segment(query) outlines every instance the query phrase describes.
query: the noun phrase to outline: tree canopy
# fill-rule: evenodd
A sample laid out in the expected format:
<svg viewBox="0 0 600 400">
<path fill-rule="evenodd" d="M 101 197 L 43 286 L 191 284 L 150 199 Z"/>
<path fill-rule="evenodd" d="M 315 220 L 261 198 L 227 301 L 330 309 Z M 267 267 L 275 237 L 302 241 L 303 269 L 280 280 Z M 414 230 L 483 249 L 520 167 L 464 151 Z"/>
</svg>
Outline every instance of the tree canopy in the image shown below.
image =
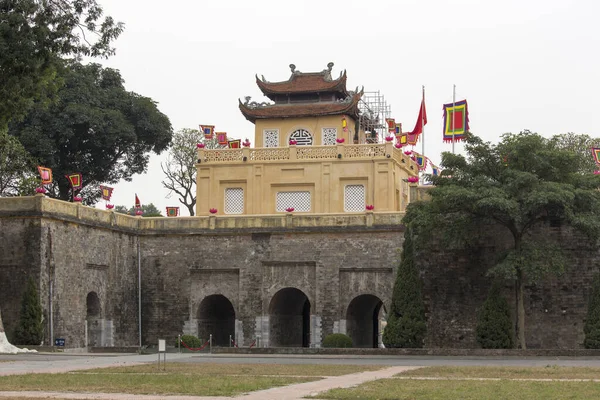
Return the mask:
<svg viewBox="0 0 600 400">
<path fill-rule="evenodd" d="M 221 147 L 216 138 L 206 140 L 198 130 L 185 128 L 176 132 L 173 136 L 173 138 L 166 162 L 160 164 L 166 178 L 162 183 L 164 187 L 170 191 L 167 197 L 176 194 L 180 203 L 184 205 L 188 210 L 190 216 L 195 216 L 194 209 L 196 202 L 196 177 L 197 143 L 203 143 L 206 149 L 212 149 Z"/>
<path fill-rule="evenodd" d="M 37 183 L 36 175 L 32 172 L 35 167 L 33 159 L 17 139 L 7 134 L 6 130 L 0 129 L 0 196 L 4 197 L 9 196 L 31 195 Z"/>
<path fill-rule="evenodd" d="M 123 24 L 116 22 L 109 16 L 104 17 L 102 7 L 94 0 L 2 0 L 0 4 L 0 128 L 4 127 L 12 119 L 19 119 L 33 106 L 34 102 L 51 98 L 63 82 L 57 78 L 57 72 L 62 66 L 61 58 L 86 56 L 99 57 L 107 57 L 115 53 L 110 43 L 118 37 L 123 30 Z"/>
<path fill-rule="evenodd" d="M 65 74 L 65 84 L 57 94 L 57 101 L 48 108 L 38 104 L 26 116 L 23 121 L 9 124 L 9 133 L 19 139 L 25 149 L 43 165 L 52 169 L 56 184 L 50 187 L 49 195 L 65 200 L 70 199 L 70 185 L 64 174 L 79 172 L 83 175 L 83 199 L 86 204 L 94 204 L 100 196 L 99 183 L 116 183 L 122 179 L 130 180 L 133 174 L 146 172 L 150 152 L 159 153 L 166 149 L 172 137 L 172 129 L 169 119 L 159 111 L 155 102 L 151 99 L 126 90 L 119 71 L 95 64 L 83 65 L 74 62 Z"/>
<path fill-rule="evenodd" d="M 479 233 L 484 226 L 496 226 L 511 239 L 511 246 L 499 259 L 490 272 L 513 279 L 515 283 L 515 298 L 518 316 L 516 338 L 521 348 L 525 348 L 525 316 L 523 298 L 524 285 L 528 281 L 535 281 L 550 272 L 560 272 L 564 269 L 565 259 L 561 246 L 550 238 L 532 234 L 533 230 L 541 224 L 566 224 L 584 233 L 595 242 L 600 236 L 600 177 L 582 169 L 581 154 L 559 145 L 560 141 L 547 139 L 526 130 L 518 134 L 505 134 L 497 145 L 485 142 L 470 133 L 467 137 L 465 148 L 467 156 L 448 153 L 442 155 L 442 174 L 429 177 L 435 186 L 430 191 L 432 201 L 410 204 L 405 221 L 421 239 L 417 243 L 421 246 L 431 246 L 435 240 L 427 240 L 439 234 L 444 242 L 458 246 L 467 246 L 477 241 Z"/>
</svg>

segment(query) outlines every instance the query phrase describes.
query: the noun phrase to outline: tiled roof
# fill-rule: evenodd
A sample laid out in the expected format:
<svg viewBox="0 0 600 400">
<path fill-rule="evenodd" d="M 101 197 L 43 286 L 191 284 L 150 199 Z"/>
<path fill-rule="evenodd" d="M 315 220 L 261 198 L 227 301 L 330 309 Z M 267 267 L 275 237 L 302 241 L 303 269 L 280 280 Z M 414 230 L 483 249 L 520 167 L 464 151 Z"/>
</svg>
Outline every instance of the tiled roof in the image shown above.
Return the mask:
<svg viewBox="0 0 600 400">
<path fill-rule="evenodd" d="M 339 78 L 334 80 L 330 79 L 330 75 L 323 72 L 313 73 L 293 73 L 289 80 L 281 82 L 267 82 L 256 77 L 257 84 L 263 93 L 268 97 L 279 94 L 292 94 L 326 92 L 337 92 L 347 96 L 346 83 L 347 78 L 345 70 Z"/>
<path fill-rule="evenodd" d="M 312 103 L 294 104 L 281 104 L 252 107 L 240 101 L 239 107 L 242 113 L 249 121 L 254 122 L 258 119 L 285 118 L 308 117 L 330 115 L 335 115 L 346 114 L 358 117 L 358 102 L 363 92 L 353 95 L 351 100 L 347 102 Z"/>
</svg>

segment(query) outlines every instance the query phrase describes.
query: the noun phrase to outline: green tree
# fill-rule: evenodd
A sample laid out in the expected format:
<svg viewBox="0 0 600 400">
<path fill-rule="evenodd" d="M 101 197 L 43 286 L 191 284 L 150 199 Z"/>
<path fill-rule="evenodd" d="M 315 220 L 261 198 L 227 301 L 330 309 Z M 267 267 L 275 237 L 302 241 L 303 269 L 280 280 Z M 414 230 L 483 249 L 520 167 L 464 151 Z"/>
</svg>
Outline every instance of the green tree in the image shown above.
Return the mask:
<svg viewBox="0 0 600 400">
<path fill-rule="evenodd" d="M 596 274 L 594 278 L 588 304 L 588 309 L 586 321 L 584 327 L 585 338 L 584 341 L 584 347 L 590 349 L 600 349 L 600 274 Z"/>
<path fill-rule="evenodd" d="M 162 185 L 169 190 L 168 198 L 173 194 L 177 194 L 179 202 L 187 208 L 190 216 L 195 216 L 194 210 L 196 202 L 196 180 L 197 146 L 198 143 L 203 143 L 206 149 L 210 149 L 221 148 L 216 138 L 206 140 L 198 130 L 185 128 L 174 133 L 166 162 L 160 164 L 166 179 L 162 181 Z"/>
<path fill-rule="evenodd" d="M 40 345 L 43 340 L 43 331 L 42 310 L 37 288 L 33 278 L 29 277 L 26 289 L 23 295 L 19 323 L 15 331 L 15 343 L 23 345 Z"/>
<path fill-rule="evenodd" d="M 146 172 L 150 151 L 158 154 L 167 148 L 172 136 L 172 129 L 169 119 L 159 111 L 155 102 L 150 99 L 126 90 L 119 71 L 94 64 L 84 65 L 74 62 L 65 77 L 66 85 L 57 93 L 57 102 L 48 107 L 36 106 L 27 115 L 23 121 L 10 124 L 9 133 L 19 139 L 25 149 L 43 165 L 52 169 L 55 183 L 49 187 L 49 196 L 69 201 L 71 194 L 70 185 L 64 174 L 81 172 L 83 176 L 83 187 L 81 193 L 86 204 L 94 204 L 100 197 L 99 185 L 103 183 L 115 184 L 122 179 L 131 180 L 132 174 Z"/>
<path fill-rule="evenodd" d="M 392 296 L 391 308 L 387 318 L 387 323 L 383 335 L 383 342 L 387 348 L 423 348 L 427 329 L 425 313 L 421 290 L 421 283 L 418 270 L 415 264 L 412 232 L 407 228 L 404 237 L 402 259 L 397 274 Z"/>
<path fill-rule="evenodd" d="M 141 209 L 143 212 L 142 217 L 161 217 L 163 216 L 159 209 L 152 203 L 147 204 L 142 204 Z M 116 205 L 114 209 L 115 212 L 135 216 L 137 209 L 133 206 L 128 209 L 124 206 L 120 205 Z"/>
<path fill-rule="evenodd" d="M 513 331 L 508 302 L 500 295 L 500 285 L 496 282 L 494 282 L 482 307 L 478 315 L 478 323 L 476 329 L 476 335 L 478 343 L 485 349 L 508 349 L 513 347 Z"/>
<path fill-rule="evenodd" d="M 2 0 L 0 4 L 0 130 L 12 119 L 20 119 L 33 106 L 34 102 L 46 100 L 52 96 L 63 82 L 55 76 L 62 66 L 61 58 L 86 56 L 99 57 L 107 57 L 115 53 L 110 43 L 118 37 L 123 30 L 123 24 L 115 22 L 110 16 L 104 17 L 102 7 L 94 0 Z"/>
<path fill-rule="evenodd" d="M 7 134 L 6 130 L 0 129 L 0 196 L 12 196 L 31 195 L 38 181 L 34 172 L 35 164 L 32 158 L 17 139 Z"/>
<path fill-rule="evenodd" d="M 483 229 L 496 226 L 511 239 L 511 246 L 501 256 L 489 272 L 515 280 L 516 336 L 519 347 L 526 348 L 525 333 L 524 287 L 527 281 L 536 282 L 548 273 L 561 273 L 565 264 L 565 256 L 560 245 L 546 235 L 534 235 L 532 231 L 542 223 L 565 224 L 588 235 L 595 242 L 600 235 L 600 176 L 581 172 L 578 153 L 558 147 L 555 141 L 546 139 L 537 134 L 526 131 L 518 134 L 505 134 L 497 145 L 490 144 L 471 134 L 467 135 L 465 148 L 467 156 L 443 153 L 442 158 L 443 171 L 440 176 L 429 177 L 435 186 L 430 192 L 432 201 L 410 205 L 407 214 L 412 214 L 412 226 L 421 239 L 418 244 L 424 247 L 438 245 L 429 239 L 436 231 L 448 246 L 470 246 L 478 240 Z"/>
<path fill-rule="evenodd" d="M 595 170 L 596 167 L 594 158 L 591 152 L 591 148 L 596 147 L 600 147 L 600 139 L 591 137 L 587 135 L 571 133 L 552 136 L 551 142 L 559 149 L 571 151 L 577 154 L 578 156 L 576 160 L 578 170 L 583 173 L 588 173 Z"/>
</svg>

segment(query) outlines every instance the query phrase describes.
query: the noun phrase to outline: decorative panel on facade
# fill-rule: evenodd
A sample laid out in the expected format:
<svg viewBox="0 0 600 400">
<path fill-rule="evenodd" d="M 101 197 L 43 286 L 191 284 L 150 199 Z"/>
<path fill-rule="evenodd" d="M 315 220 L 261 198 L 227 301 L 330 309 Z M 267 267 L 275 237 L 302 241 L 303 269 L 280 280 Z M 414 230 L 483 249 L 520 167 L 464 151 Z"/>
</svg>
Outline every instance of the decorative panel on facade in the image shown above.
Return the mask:
<svg viewBox="0 0 600 400">
<path fill-rule="evenodd" d="M 276 195 L 276 212 L 285 212 L 289 208 L 294 208 L 294 211 L 301 212 L 311 212 L 311 195 L 309 191 L 296 191 L 292 192 L 278 192 Z"/>
<path fill-rule="evenodd" d="M 336 144 L 337 134 L 337 129 L 335 128 L 322 128 L 322 144 L 325 145 L 334 145 Z"/>
<path fill-rule="evenodd" d="M 303 129 L 299 129 L 295 131 L 290 135 L 290 140 L 294 139 L 297 143 L 297 145 L 312 145 L 313 143 L 313 136 L 307 130 Z"/>
<path fill-rule="evenodd" d="M 346 185 L 344 188 L 344 211 L 349 212 L 361 212 L 365 210 L 365 185 Z"/>
<path fill-rule="evenodd" d="M 263 140 L 264 146 L 262 147 L 278 147 L 279 145 L 279 130 L 277 129 L 273 129 L 269 130 L 264 130 L 263 133 Z"/>
<path fill-rule="evenodd" d="M 224 214 L 244 214 L 244 192 L 242 188 L 226 188 L 225 191 L 225 197 Z"/>
</svg>

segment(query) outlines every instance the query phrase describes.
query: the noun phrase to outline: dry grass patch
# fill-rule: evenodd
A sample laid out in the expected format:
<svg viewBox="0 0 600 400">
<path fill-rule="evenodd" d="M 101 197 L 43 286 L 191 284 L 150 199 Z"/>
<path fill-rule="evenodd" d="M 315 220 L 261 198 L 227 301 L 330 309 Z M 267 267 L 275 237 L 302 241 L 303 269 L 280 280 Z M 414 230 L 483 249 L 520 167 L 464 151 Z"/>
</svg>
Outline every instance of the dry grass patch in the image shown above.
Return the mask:
<svg viewBox="0 0 600 400">
<path fill-rule="evenodd" d="M 365 383 L 355 388 L 347 389 L 335 389 L 313 397 L 319 399 L 325 399 L 348 400 L 352 399 L 371 400 L 446 400 L 450 399 L 473 400 L 503 400 L 507 399 L 534 400 L 542 399 L 547 400 L 583 400 L 600 398 L 600 384 L 593 382 L 556 382 L 512 381 L 508 380 L 496 381 L 434 380 L 405 380 L 392 378 Z"/>
<path fill-rule="evenodd" d="M 437 367 L 428 367 L 407 371 L 397 375 L 403 377 L 428 377 L 457 379 L 474 378 L 526 379 L 600 379 L 600 368 L 586 367 L 562 367 L 553 365 L 544 367 L 498 367 L 494 366 L 452 367 L 443 366 Z"/>
<path fill-rule="evenodd" d="M 47 391 L 138 394 L 171 395 L 177 394 L 203 396 L 231 396 L 253 391 L 318 380 L 316 377 L 278 377 L 256 376 L 225 376 L 221 375 L 201 376 L 195 374 L 167 373 L 155 374 L 105 373 L 100 372 L 93 374 L 85 373 L 51 374 L 31 374 L 0 377 L 0 389 L 7 391 Z"/>
<path fill-rule="evenodd" d="M 276 364 L 244 364 L 192 363 L 167 363 L 164 372 L 162 369 L 159 371 L 156 364 L 148 364 L 135 366 L 102 368 L 83 371 L 79 371 L 76 373 L 101 373 L 148 374 L 167 373 L 190 374 L 200 376 L 225 375 L 236 376 L 240 375 L 247 376 L 312 376 L 316 377 L 333 376 L 337 376 L 360 372 L 377 370 L 385 368 L 385 366 L 369 365 L 298 365 Z"/>
</svg>

